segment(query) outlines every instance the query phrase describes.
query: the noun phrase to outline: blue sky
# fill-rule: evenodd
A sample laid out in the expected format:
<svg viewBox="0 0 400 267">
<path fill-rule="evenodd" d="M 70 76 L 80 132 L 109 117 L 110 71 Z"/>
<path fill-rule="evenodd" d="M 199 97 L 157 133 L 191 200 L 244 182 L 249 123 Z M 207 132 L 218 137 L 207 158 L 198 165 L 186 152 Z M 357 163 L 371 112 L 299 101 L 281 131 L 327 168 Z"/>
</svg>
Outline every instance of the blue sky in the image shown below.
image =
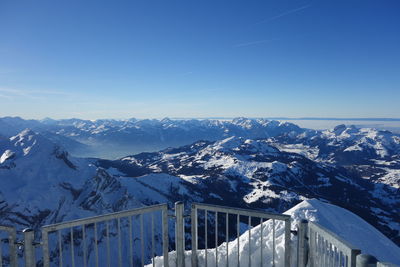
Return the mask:
<svg viewBox="0 0 400 267">
<path fill-rule="evenodd" d="M 400 117 L 400 1 L 379 0 L 291 1 L 225 1 L 219 0 L 147 1 L 28 1 L 2 0 L 0 4 L 0 116 L 21 116 L 25 118 L 65 118 L 76 117 L 90 119 L 102 118 L 207 117 L 233 117 L 237 116 L 260 117 Z"/>
</svg>

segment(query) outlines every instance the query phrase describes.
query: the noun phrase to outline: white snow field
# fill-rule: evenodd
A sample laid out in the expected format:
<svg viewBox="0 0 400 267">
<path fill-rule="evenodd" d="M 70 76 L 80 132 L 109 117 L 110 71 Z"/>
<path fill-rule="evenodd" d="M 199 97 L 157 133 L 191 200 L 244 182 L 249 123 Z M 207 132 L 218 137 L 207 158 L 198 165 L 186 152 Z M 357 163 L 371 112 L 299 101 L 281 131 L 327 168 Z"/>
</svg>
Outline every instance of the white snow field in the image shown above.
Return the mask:
<svg viewBox="0 0 400 267">
<path fill-rule="evenodd" d="M 284 213 L 292 216 L 292 230 L 303 219 L 315 222 L 326 228 L 360 249 L 362 253 L 374 255 L 379 261 L 388 262 L 400 265 L 400 248 L 376 229 L 358 216 L 343 208 L 314 199 L 310 199 L 302 202 Z M 241 266 L 249 266 L 249 245 L 250 243 L 251 263 L 252 266 L 261 266 L 261 256 L 260 243 L 261 225 L 251 228 L 251 239 L 249 244 L 248 236 L 248 231 L 244 232 L 239 238 L 239 258 Z M 272 234 L 272 219 L 262 224 L 263 230 L 263 266 L 272 266 L 272 245 L 273 241 Z M 275 226 L 276 244 L 275 266 L 283 266 L 284 260 L 284 223 L 276 221 Z M 238 244 L 237 239 L 228 243 L 228 258 L 230 266 L 237 266 L 238 252 Z M 222 243 L 218 248 L 218 266 L 225 266 L 226 262 L 226 243 Z M 297 238 L 292 236 L 291 245 L 291 266 L 296 266 L 296 261 Z M 207 262 L 208 266 L 215 266 L 215 248 L 207 250 Z M 205 266 L 205 250 L 198 250 L 198 262 L 199 266 Z M 185 251 L 185 258 L 186 267 L 191 266 L 191 251 Z M 176 256 L 175 250 L 169 254 L 170 266 L 175 266 Z M 157 257 L 155 260 L 155 266 L 163 266 L 162 257 Z"/>
</svg>

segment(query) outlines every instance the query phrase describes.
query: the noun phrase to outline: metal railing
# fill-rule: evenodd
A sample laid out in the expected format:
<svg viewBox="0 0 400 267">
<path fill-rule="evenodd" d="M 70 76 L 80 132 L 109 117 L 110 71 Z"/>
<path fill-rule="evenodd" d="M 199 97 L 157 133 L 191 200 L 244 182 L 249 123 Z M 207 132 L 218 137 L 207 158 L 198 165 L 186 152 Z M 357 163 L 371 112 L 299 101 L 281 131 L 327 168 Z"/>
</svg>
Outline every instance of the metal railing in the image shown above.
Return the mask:
<svg viewBox="0 0 400 267">
<path fill-rule="evenodd" d="M 169 267 L 170 228 L 168 222 L 169 218 L 175 219 L 175 236 L 176 266 L 185 267 L 185 237 L 191 240 L 191 262 L 193 267 L 198 267 L 198 252 L 203 249 L 205 259 L 203 266 L 207 267 L 209 252 L 215 257 L 215 266 L 221 265 L 250 266 L 256 261 L 261 265 L 276 266 L 276 231 L 279 231 L 280 242 L 284 241 L 284 257 L 279 259 L 279 263 L 286 267 L 290 267 L 291 253 L 290 243 L 291 237 L 291 227 L 290 216 L 228 207 L 193 203 L 190 214 L 185 215 L 183 202 L 176 202 L 175 207 L 175 216 L 168 214 L 168 204 L 157 205 L 50 225 L 42 227 L 40 233 L 26 228 L 23 232 L 23 241 L 18 242 L 16 228 L 7 226 L 0 226 L 0 267 L 5 266 L 15 267 L 24 260 L 26 267 L 58 265 L 59 266 L 143 266 L 147 264 L 155 265 L 155 255 L 162 256 L 161 260 L 162 266 Z M 316 223 L 303 220 L 298 226 L 297 267 L 334 267 L 365 267 L 369 266 L 392 267 L 397 265 L 378 261 L 371 255 L 361 254 L 361 250 L 350 244 L 335 234 Z M 271 255 L 266 255 L 263 248 L 268 234 L 270 245 Z M 242 241 L 247 243 L 248 255 L 245 250 L 238 251 Z M 191 235 L 185 235 L 185 225 L 190 227 Z M 42 254 L 38 261 L 34 258 L 39 254 L 39 246 Z M 23 247 L 23 253 L 18 253 L 17 247 Z M 185 219 L 190 219 L 190 225 L 185 224 Z M 237 256 L 234 252 L 233 246 L 237 246 Z M 257 231 L 252 229 L 258 227 Z"/>
<path fill-rule="evenodd" d="M 132 231 L 133 225 L 132 223 L 134 215 L 138 217 L 140 233 L 138 237 L 140 240 L 140 261 L 142 267 L 145 264 L 144 227 L 150 228 L 151 238 L 151 258 L 155 257 L 155 219 L 154 212 L 161 212 L 162 238 L 162 248 L 164 260 L 164 266 L 168 267 L 168 209 L 167 204 L 161 204 L 152 206 L 104 215 L 51 225 L 43 226 L 42 231 L 43 263 L 44 267 L 50 266 L 51 260 L 55 261 L 54 257 L 50 260 L 50 252 L 54 256 L 58 256 L 58 265 L 63 267 L 63 245 L 69 242 L 70 261 L 69 262 L 72 267 L 77 266 L 99 266 L 99 246 L 100 238 L 105 240 L 106 254 L 106 266 L 125 266 L 126 264 L 122 257 L 122 242 L 123 236 L 128 236 L 129 248 L 129 260 L 130 266 L 133 266 L 134 260 L 133 235 Z M 116 236 L 117 240 L 117 255 L 111 255 L 110 247 L 110 236 Z M 79 245 L 82 253 L 83 262 L 78 264 L 74 263 L 76 258 L 74 245 Z M 89 240 L 94 251 L 94 264 L 88 264 L 88 242 Z M 122 234 L 122 219 L 127 220 L 128 233 Z M 144 218 L 145 214 L 151 214 L 150 225 L 144 226 Z M 49 235 L 56 233 L 56 242 L 50 243 Z M 66 229 L 70 238 L 66 239 L 64 235 L 60 232 Z M 92 234 L 88 241 L 87 234 L 89 228 Z M 103 224 L 103 229 L 99 232 L 99 224 Z M 57 251 L 50 251 L 53 247 L 57 247 Z M 117 233 L 112 233 L 113 229 Z"/>
<path fill-rule="evenodd" d="M 361 250 L 357 248 L 342 238 L 315 222 L 309 222 L 306 220 L 302 220 L 298 226 L 298 250 L 297 259 L 298 267 L 319 267 L 321 266 L 328 267 L 393 267 L 398 266 L 391 263 L 383 262 L 379 262 L 374 256 L 366 254 L 361 254 Z"/>
<path fill-rule="evenodd" d="M 16 245 L 17 247 L 16 236 L 16 230 L 14 227 L 6 226 L 0 226 L 0 233 L 6 233 L 7 237 L 3 239 L 4 238 L 0 238 L 0 267 L 4 265 L 8 265 L 12 267 L 16 267 L 17 265 L 17 252 Z M 8 257 L 5 257 L 3 253 L 4 249 L 4 244 L 7 243 L 8 255 Z"/>
<path fill-rule="evenodd" d="M 308 222 L 308 229 L 309 251 L 310 267 L 319 266 L 341 266 L 356 267 L 356 256 L 362 252 L 359 249 L 355 247 L 328 230 L 322 227 L 318 224 L 313 222 Z"/>
<path fill-rule="evenodd" d="M 233 227 L 236 231 L 237 249 L 237 253 L 236 266 L 240 266 L 240 254 L 239 250 L 240 234 L 240 225 L 243 221 L 248 227 L 248 266 L 252 267 L 251 242 L 252 226 L 261 225 L 260 244 L 260 262 L 263 267 L 263 263 L 264 257 L 263 252 L 263 223 L 267 220 L 272 220 L 273 230 L 272 236 L 273 240 L 272 251 L 272 260 L 271 265 L 275 267 L 275 257 L 276 253 L 275 240 L 275 221 L 282 221 L 285 225 L 284 238 L 285 242 L 284 249 L 284 266 L 289 267 L 290 263 L 290 241 L 291 227 L 290 216 L 286 215 L 269 213 L 265 212 L 221 206 L 193 203 L 191 207 L 191 213 L 192 259 L 191 257 L 192 267 L 197 267 L 198 263 L 197 253 L 199 236 L 198 231 L 198 224 L 199 218 L 198 214 L 200 210 L 204 210 L 204 237 L 203 237 L 205 253 L 205 267 L 207 267 L 208 259 L 208 237 L 210 228 L 214 227 L 215 249 L 215 258 L 216 266 L 218 266 L 218 255 L 219 235 L 218 237 L 219 224 L 223 225 L 225 237 L 225 245 L 226 252 L 225 266 L 229 266 L 229 234 Z M 183 251 L 177 251 L 178 262 L 183 262 Z M 214 225 L 209 225 L 209 218 L 213 216 Z"/>
<path fill-rule="evenodd" d="M 175 215 L 168 215 L 168 204 L 163 204 L 103 215 L 43 226 L 38 232 L 28 228 L 23 231 L 23 242 L 17 242 L 15 228 L 11 227 L 0 226 L 0 231 L 6 231 L 8 235 L 9 252 L 10 258 L 9 263 L 5 265 L 14 267 L 18 266 L 18 254 L 26 267 L 33 267 L 38 265 L 46 267 L 53 266 L 117 266 L 143 266 L 148 263 L 155 265 L 155 246 L 162 243 L 162 260 L 162 266 L 169 267 L 169 248 L 170 242 L 168 219 L 171 218 L 175 219 L 175 236 L 176 266 L 185 267 L 185 219 L 190 217 L 192 262 L 193 267 L 197 267 L 197 251 L 200 239 L 204 242 L 205 250 L 209 249 L 208 244 L 208 231 L 214 226 L 215 239 L 214 248 L 218 259 L 218 246 L 226 240 L 226 266 L 229 266 L 228 245 L 230 233 L 236 228 L 236 238 L 248 229 L 249 250 L 248 263 L 250 267 L 253 255 L 250 255 L 252 228 L 271 219 L 273 224 L 272 233 L 273 239 L 272 266 L 275 266 L 275 220 L 285 223 L 285 260 L 285 266 L 289 267 L 290 257 L 290 216 L 243 209 L 220 206 L 200 204 L 192 204 L 190 215 L 184 215 L 184 206 L 183 202 L 176 202 L 175 207 Z M 161 221 L 157 228 L 161 228 L 161 238 L 155 241 L 155 212 L 161 212 Z M 205 234 L 203 238 L 198 236 L 199 219 L 204 219 Z M 261 227 L 261 250 L 260 254 L 261 264 L 263 261 L 263 227 Z M 133 241 L 133 222 L 137 223 L 136 237 Z M 130 255 L 122 255 L 123 246 L 128 248 Z M 140 256 L 140 261 L 134 262 L 134 251 Z M 3 267 L 3 256 L 0 249 L 0 267 Z M 23 247 L 23 253 L 17 253 L 17 246 Z M 240 224 L 248 225 L 246 229 L 240 231 Z M 198 216 L 198 211 L 204 211 L 205 217 Z M 145 242 L 151 244 L 145 252 Z M 145 253 L 150 254 L 150 258 L 145 259 Z M 219 228 L 225 227 L 220 236 Z M 144 215 L 149 215 L 148 220 L 144 220 Z M 213 226 L 208 224 L 213 218 Z M 135 240 L 141 243 L 134 245 Z M 41 253 L 40 259 L 35 258 Z M 238 252 L 238 266 L 240 265 Z M 109 241 L 114 237 L 114 242 Z"/>
</svg>

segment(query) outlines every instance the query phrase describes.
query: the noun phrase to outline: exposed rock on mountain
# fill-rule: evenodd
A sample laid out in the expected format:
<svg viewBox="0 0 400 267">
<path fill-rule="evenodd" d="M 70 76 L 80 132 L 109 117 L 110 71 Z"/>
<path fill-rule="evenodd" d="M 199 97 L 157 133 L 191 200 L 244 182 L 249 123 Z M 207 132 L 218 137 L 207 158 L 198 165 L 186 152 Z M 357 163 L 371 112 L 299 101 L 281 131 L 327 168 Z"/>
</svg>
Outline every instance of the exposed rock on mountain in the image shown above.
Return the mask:
<svg viewBox="0 0 400 267">
<path fill-rule="evenodd" d="M 35 227 L 46 224 L 151 204 L 167 202 L 171 204 L 177 200 L 204 202 L 241 207 L 259 208 L 270 211 L 281 212 L 306 199 L 319 198 L 348 209 L 362 217 L 400 245 L 400 193 L 399 189 L 400 173 L 400 136 L 389 132 L 341 125 L 332 130 L 320 131 L 301 129 L 295 125 L 263 120 L 237 119 L 231 122 L 214 121 L 130 120 L 123 122 L 126 128 L 121 127 L 122 121 L 83 121 L 79 120 L 30 122 L 33 126 L 45 129 L 41 134 L 31 130 L 24 130 L 11 137 L 0 137 L 0 222 Z M 181 134 L 194 133 L 189 139 L 201 136 L 211 136 L 208 140 L 195 142 L 190 145 L 122 157 L 118 160 L 73 157 L 62 146 L 46 135 L 60 136 L 59 141 L 71 138 L 71 133 L 96 139 L 112 129 L 124 134 L 136 127 L 141 131 L 142 140 L 155 140 L 155 136 L 166 138 L 166 132 L 181 142 L 187 140 Z M 210 140 L 217 137 L 216 133 L 226 137 L 216 141 Z M 158 126 L 163 134 L 153 135 Z M 240 133 L 233 138 L 232 133 Z"/>
</svg>

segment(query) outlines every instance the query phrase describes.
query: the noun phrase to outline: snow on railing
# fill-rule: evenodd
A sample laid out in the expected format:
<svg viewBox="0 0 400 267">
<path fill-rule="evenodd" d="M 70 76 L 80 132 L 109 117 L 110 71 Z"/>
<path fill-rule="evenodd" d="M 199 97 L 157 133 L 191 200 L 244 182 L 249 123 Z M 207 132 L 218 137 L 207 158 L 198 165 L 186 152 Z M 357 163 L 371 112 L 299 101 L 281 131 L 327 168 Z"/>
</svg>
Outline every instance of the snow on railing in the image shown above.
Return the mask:
<svg viewBox="0 0 400 267">
<path fill-rule="evenodd" d="M 0 266 L 18 267 L 18 261 L 24 261 L 26 267 L 42 266 L 134 266 L 176 266 L 180 267 L 215 266 L 250 266 L 347 267 L 392 267 L 397 265 L 377 261 L 373 256 L 361 254 L 361 250 L 356 248 L 334 233 L 314 222 L 301 221 L 296 232 L 291 231 L 291 217 L 287 215 L 205 204 L 192 204 L 190 215 L 185 215 L 183 202 L 176 202 L 175 207 L 175 216 L 168 215 L 168 204 L 162 204 L 50 225 L 42 227 L 40 233 L 26 228 L 23 232 L 23 241 L 18 242 L 15 227 L 0 226 Z M 169 251 L 172 238 L 168 222 L 172 218 L 175 225 L 175 251 Z M 192 242 L 189 250 L 185 250 L 185 240 Z M 296 238 L 291 238 L 291 233 L 297 233 L 297 252 L 296 248 Z M 185 232 L 185 226 L 190 227 L 191 234 Z M 18 253 L 17 247 L 23 249 L 23 253 Z M 41 255 L 39 259 L 35 259 L 36 255 Z"/>
<path fill-rule="evenodd" d="M 318 267 L 322 266 L 327 267 L 378 267 L 394 267 L 397 265 L 385 262 L 379 262 L 374 256 L 366 254 L 361 254 L 361 250 L 352 245 L 342 238 L 315 222 L 309 222 L 306 220 L 302 220 L 298 226 L 298 267 Z"/>
<path fill-rule="evenodd" d="M 204 253 L 204 266 L 207 267 L 209 259 L 208 237 L 210 228 L 214 228 L 215 248 L 215 261 L 216 265 L 227 266 L 275 266 L 277 258 L 277 246 L 275 228 L 278 223 L 282 224 L 284 231 L 283 248 L 284 248 L 282 261 L 285 267 L 290 267 L 290 243 L 291 227 L 290 216 L 286 215 L 228 207 L 193 203 L 191 209 L 191 221 L 192 251 L 191 258 L 192 267 L 198 266 L 198 254 L 199 226 L 199 213 L 201 212 L 203 233 Z M 270 219 L 272 223 L 272 246 L 267 250 L 267 241 L 263 232 L 269 230 L 265 222 Z M 219 248 L 218 243 L 219 236 L 218 234 L 219 228 L 222 228 L 225 238 L 225 242 Z M 245 243 L 247 247 L 247 253 L 240 249 L 240 241 L 242 236 L 247 234 L 247 239 Z M 247 225 L 247 232 L 241 236 L 240 228 L 241 224 Z M 252 236 L 252 230 L 253 226 L 259 226 L 257 234 Z M 232 233 L 232 227 L 236 238 L 230 242 L 230 229 Z M 178 263 L 183 255 L 183 251 L 178 251 Z M 225 251 L 221 251 L 222 257 L 218 258 L 219 254 L 218 249 L 222 249 L 223 245 Z M 209 219 L 212 215 L 213 225 L 209 225 Z M 266 255 L 268 250 L 273 255 Z M 231 243 L 232 248 L 228 247 Z"/>
</svg>

